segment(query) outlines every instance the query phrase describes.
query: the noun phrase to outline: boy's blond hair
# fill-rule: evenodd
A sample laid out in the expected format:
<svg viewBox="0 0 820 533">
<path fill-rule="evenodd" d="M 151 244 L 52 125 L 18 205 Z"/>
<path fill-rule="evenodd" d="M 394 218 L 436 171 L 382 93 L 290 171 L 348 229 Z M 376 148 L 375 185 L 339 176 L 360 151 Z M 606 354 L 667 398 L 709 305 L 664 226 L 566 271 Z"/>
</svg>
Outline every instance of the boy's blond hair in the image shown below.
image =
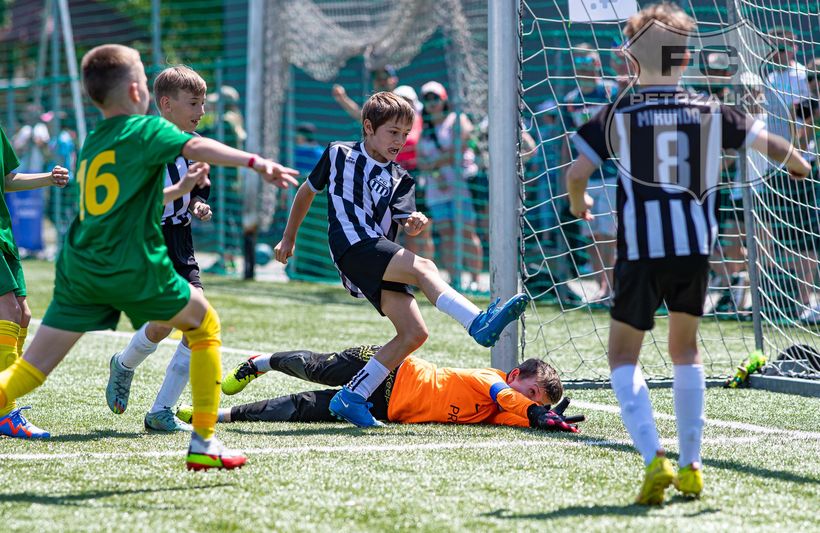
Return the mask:
<svg viewBox="0 0 820 533">
<path fill-rule="evenodd" d="M 365 103 L 362 109 L 362 134 L 365 135 L 364 126 L 364 121 L 369 120 L 372 126 L 374 132 L 382 125 L 391 120 L 412 125 L 415 118 L 415 112 L 411 105 L 403 98 L 391 93 L 393 92 L 382 92 L 374 93 Z"/>
<path fill-rule="evenodd" d="M 83 56 L 81 65 L 83 85 L 89 97 L 98 105 L 106 105 L 115 89 L 119 88 L 122 84 L 135 76 L 135 72 L 139 67 L 141 60 L 138 50 L 125 46 L 116 44 L 107 44 L 93 48 Z"/>
<path fill-rule="evenodd" d="M 164 69 L 156 78 L 153 85 L 153 92 L 157 104 L 164 95 L 172 98 L 176 98 L 179 91 L 185 91 L 197 97 L 204 97 L 207 91 L 207 85 L 203 78 L 194 70 L 184 65 L 177 65 Z"/>
<path fill-rule="evenodd" d="M 649 32 L 642 35 L 639 40 L 640 47 L 646 50 L 657 50 L 664 46 L 687 46 L 689 39 L 689 34 L 696 29 L 696 21 L 675 3 L 666 1 L 655 4 L 649 5 L 629 18 L 623 30 L 624 35 L 627 39 L 631 39 L 645 26 L 653 21 L 657 21 L 680 32 L 667 32 L 659 39 Z M 642 64 L 642 70 L 655 66 Z"/>
</svg>

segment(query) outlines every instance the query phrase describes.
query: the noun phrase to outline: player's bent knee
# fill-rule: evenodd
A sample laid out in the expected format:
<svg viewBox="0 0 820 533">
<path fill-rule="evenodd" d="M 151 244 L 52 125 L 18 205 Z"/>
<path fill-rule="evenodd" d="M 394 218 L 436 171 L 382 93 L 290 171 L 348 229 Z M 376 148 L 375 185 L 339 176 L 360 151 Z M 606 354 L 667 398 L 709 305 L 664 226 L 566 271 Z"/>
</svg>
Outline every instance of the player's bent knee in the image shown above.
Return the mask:
<svg viewBox="0 0 820 533">
<path fill-rule="evenodd" d="M 185 335 L 188 339 L 189 345 L 192 350 L 204 347 L 216 345 L 221 345 L 221 324 L 218 315 L 214 309 L 209 305 L 198 327 L 185 331 Z"/>
<path fill-rule="evenodd" d="M 407 350 L 409 352 L 414 351 L 422 346 L 427 340 L 429 336 L 427 328 L 423 325 L 411 328 L 407 331 L 403 332 L 399 335 L 400 340 Z"/>
<path fill-rule="evenodd" d="M 419 273 L 426 276 L 438 274 L 438 269 L 434 262 L 428 259 L 417 256 L 414 262 L 414 265 Z"/>
<path fill-rule="evenodd" d="M 16 296 L 12 292 L 8 292 L 0 297 L 0 320 L 10 321 L 19 324 L 21 317 L 21 308 Z"/>
<path fill-rule="evenodd" d="M 20 320 L 19 324 L 21 328 L 26 328 L 29 326 L 32 316 L 31 311 L 24 297 L 17 300 L 21 310 L 20 313 Z"/>
</svg>

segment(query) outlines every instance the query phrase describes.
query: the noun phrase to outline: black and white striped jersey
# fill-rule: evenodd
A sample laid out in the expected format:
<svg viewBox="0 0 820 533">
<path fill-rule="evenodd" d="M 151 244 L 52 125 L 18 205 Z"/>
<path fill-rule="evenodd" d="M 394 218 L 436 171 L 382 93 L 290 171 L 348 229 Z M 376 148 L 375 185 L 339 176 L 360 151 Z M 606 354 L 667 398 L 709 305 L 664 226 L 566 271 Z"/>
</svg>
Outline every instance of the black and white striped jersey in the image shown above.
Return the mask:
<svg viewBox="0 0 820 533">
<path fill-rule="evenodd" d="M 162 220 L 162 225 L 186 225 L 191 223 L 191 215 L 189 211 L 190 202 L 192 197 L 199 197 L 204 200 L 208 199 L 210 187 L 203 188 L 195 187 L 191 192 L 165 205 Z M 183 176 L 187 173 L 189 167 L 192 162 L 187 160 L 180 154 L 173 163 L 167 164 L 165 176 L 165 183 L 164 187 L 168 187 L 178 183 Z"/>
<path fill-rule="evenodd" d="M 398 229 L 398 220 L 405 219 L 415 210 L 415 183 L 412 177 L 400 166 L 394 162 L 380 163 L 368 155 L 362 142 L 331 142 L 307 179 L 308 186 L 317 194 L 327 187 L 328 205 L 328 241 L 334 263 L 354 244 L 369 239 L 383 237 L 395 241 Z"/>
<path fill-rule="evenodd" d="M 626 95 L 616 103 L 608 105 L 579 129 L 573 140 L 578 151 L 600 166 L 607 159 L 615 160 L 619 171 L 617 195 L 617 253 L 619 259 L 630 260 L 711 254 L 718 228 L 715 187 L 719 184 L 722 150 L 740 148 L 751 143 L 765 126 L 762 122 L 707 96 L 688 92 L 679 87 L 645 87 Z"/>
</svg>

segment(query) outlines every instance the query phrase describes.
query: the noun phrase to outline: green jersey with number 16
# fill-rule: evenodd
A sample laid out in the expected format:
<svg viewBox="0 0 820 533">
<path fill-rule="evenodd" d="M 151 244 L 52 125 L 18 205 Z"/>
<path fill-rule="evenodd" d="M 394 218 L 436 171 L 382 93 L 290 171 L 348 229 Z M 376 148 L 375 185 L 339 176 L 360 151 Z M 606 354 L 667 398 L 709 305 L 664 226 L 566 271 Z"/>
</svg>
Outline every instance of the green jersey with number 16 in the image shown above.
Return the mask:
<svg viewBox="0 0 820 533">
<path fill-rule="evenodd" d="M 160 226 L 163 203 L 164 169 L 167 163 L 173 162 L 191 136 L 161 117 L 141 115 L 124 115 L 105 119 L 88 136 L 80 153 L 77 171 L 79 190 L 79 214 L 72 223 L 58 259 L 55 297 L 59 292 L 73 300 L 93 302 L 118 300 L 138 301 L 155 294 L 176 275 L 169 259 Z"/>
</svg>

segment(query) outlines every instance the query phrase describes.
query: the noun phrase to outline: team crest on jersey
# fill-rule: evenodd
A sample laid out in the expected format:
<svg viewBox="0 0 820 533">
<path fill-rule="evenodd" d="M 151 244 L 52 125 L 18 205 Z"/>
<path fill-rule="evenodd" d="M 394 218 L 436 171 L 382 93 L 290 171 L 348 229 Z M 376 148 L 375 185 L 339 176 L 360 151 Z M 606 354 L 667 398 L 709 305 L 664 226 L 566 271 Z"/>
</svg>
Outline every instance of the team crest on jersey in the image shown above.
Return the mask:
<svg viewBox="0 0 820 533">
<path fill-rule="evenodd" d="M 391 188 L 389 183 L 385 180 L 378 176 L 372 178 L 368 181 L 368 185 L 371 191 L 381 197 L 388 196 Z"/>
</svg>

